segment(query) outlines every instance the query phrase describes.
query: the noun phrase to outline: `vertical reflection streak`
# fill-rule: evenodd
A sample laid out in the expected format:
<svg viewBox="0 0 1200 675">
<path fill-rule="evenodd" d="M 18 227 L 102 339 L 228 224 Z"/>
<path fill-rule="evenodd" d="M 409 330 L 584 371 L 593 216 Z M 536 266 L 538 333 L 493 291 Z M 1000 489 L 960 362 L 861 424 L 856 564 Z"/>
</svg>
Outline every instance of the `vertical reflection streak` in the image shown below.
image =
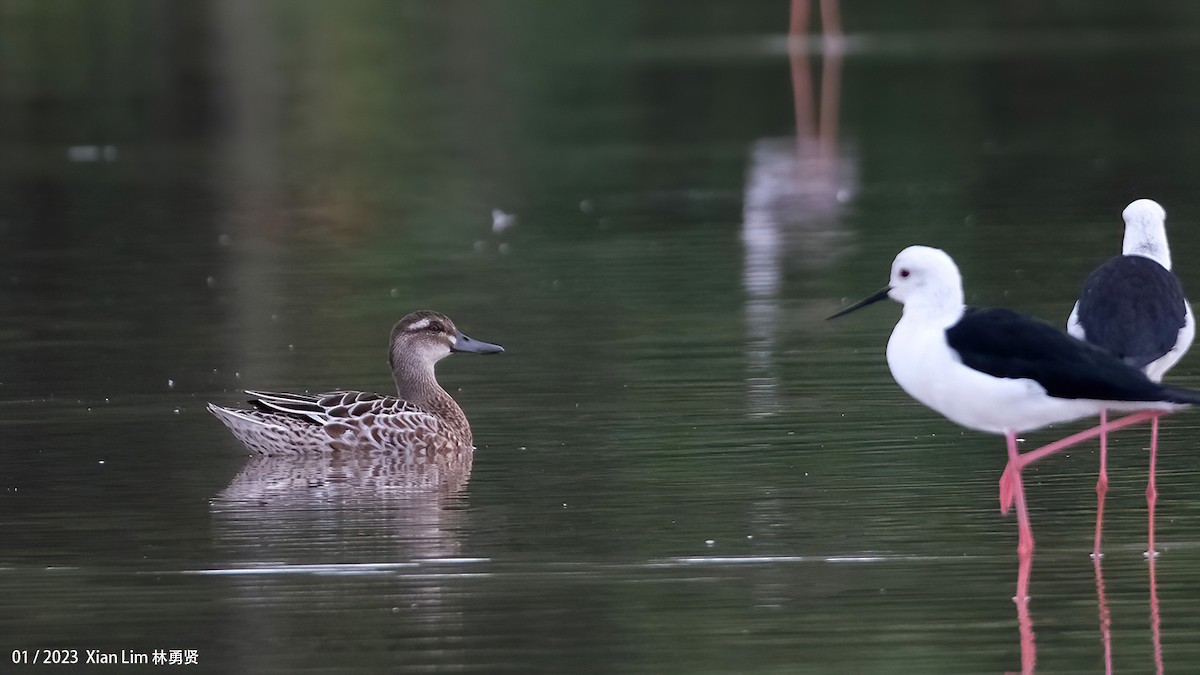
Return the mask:
<svg viewBox="0 0 1200 675">
<path fill-rule="evenodd" d="M 768 416 L 779 412 L 779 375 L 775 357 L 782 318 L 783 288 L 787 264 L 820 268 L 829 266 L 840 254 L 845 234 L 840 228 L 842 212 L 857 188 L 857 164 L 854 155 L 838 149 L 838 126 L 843 50 L 836 0 L 821 0 L 822 35 L 815 41 L 807 36 L 810 0 L 792 0 L 789 39 L 789 62 L 796 128 L 796 137 L 787 139 L 762 138 L 752 146 L 744 194 L 742 241 L 744 250 L 743 287 L 746 297 L 747 408 L 749 416 Z M 808 53 L 817 44 L 823 54 L 820 96 L 816 97 Z"/>
</svg>

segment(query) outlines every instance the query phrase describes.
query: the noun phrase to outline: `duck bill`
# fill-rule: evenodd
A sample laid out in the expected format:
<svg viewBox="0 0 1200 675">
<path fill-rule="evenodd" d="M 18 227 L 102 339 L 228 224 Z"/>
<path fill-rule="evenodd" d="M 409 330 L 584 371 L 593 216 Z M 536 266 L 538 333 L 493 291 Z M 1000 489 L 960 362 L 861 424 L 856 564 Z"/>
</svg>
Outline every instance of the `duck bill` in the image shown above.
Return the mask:
<svg viewBox="0 0 1200 675">
<path fill-rule="evenodd" d="M 455 342 L 451 349 L 452 352 L 475 353 L 481 354 L 502 353 L 505 351 L 502 346 L 474 339 L 460 332 L 455 332 Z"/>
<path fill-rule="evenodd" d="M 867 306 L 889 298 L 890 286 L 887 286 L 868 297 L 850 306 L 827 317 L 826 320 L 834 319 L 845 315 Z"/>
</svg>

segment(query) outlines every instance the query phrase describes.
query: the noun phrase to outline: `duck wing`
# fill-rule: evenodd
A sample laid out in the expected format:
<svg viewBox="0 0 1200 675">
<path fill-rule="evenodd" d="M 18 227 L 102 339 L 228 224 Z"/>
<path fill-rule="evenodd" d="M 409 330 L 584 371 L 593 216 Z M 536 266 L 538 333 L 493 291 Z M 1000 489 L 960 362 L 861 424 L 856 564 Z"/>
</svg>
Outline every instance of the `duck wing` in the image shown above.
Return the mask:
<svg viewBox="0 0 1200 675">
<path fill-rule="evenodd" d="M 356 391 L 343 391 L 314 394 L 283 393 L 245 390 L 252 397 L 250 401 L 258 410 L 302 419 L 323 426 L 333 422 L 344 422 L 369 416 L 432 416 L 411 403 L 395 397 Z"/>
</svg>

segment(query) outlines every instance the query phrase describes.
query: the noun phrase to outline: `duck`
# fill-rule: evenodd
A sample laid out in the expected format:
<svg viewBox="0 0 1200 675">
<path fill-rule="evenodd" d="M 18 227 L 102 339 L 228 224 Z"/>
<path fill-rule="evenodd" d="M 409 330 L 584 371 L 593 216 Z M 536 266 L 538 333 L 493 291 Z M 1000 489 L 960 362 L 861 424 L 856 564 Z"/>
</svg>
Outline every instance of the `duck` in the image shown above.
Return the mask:
<svg viewBox="0 0 1200 675">
<path fill-rule="evenodd" d="M 389 362 L 397 390 L 396 396 L 345 390 L 316 394 L 280 393 L 246 390 L 254 409 L 229 408 L 210 403 L 208 408 L 251 452 L 264 456 L 305 456 L 319 453 L 360 452 L 387 454 L 404 453 L 435 454 L 474 449 L 471 427 L 461 408 L 436 380 L 435 364 L 453 353 L 493 354 L 505 352 L 502 346 L 474 339 L 462 333 L 447 315 L 429 310 L 419 310 L 406 315 L 393 326 L 390 339 Z"/>
</svg>

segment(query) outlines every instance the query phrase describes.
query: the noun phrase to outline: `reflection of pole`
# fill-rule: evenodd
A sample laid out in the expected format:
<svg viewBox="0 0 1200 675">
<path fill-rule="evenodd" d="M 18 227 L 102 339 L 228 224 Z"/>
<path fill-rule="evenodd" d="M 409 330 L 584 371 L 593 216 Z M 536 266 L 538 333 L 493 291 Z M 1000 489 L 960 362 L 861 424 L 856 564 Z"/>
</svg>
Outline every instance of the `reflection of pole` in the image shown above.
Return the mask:
<svg viewBox="0 0 1200 675">
<path fill-rule="evenodd" d="M 1112 646 L 1111 623 L 1111 613 L 1107 602 L 1101 566 L 1101 556 L 1093 556 L 1093 564 L 1096 583 L 1097 599 L 1101 634 L 1104 652 L 1105 674 L 1112 675 Z"/>
</svg>

